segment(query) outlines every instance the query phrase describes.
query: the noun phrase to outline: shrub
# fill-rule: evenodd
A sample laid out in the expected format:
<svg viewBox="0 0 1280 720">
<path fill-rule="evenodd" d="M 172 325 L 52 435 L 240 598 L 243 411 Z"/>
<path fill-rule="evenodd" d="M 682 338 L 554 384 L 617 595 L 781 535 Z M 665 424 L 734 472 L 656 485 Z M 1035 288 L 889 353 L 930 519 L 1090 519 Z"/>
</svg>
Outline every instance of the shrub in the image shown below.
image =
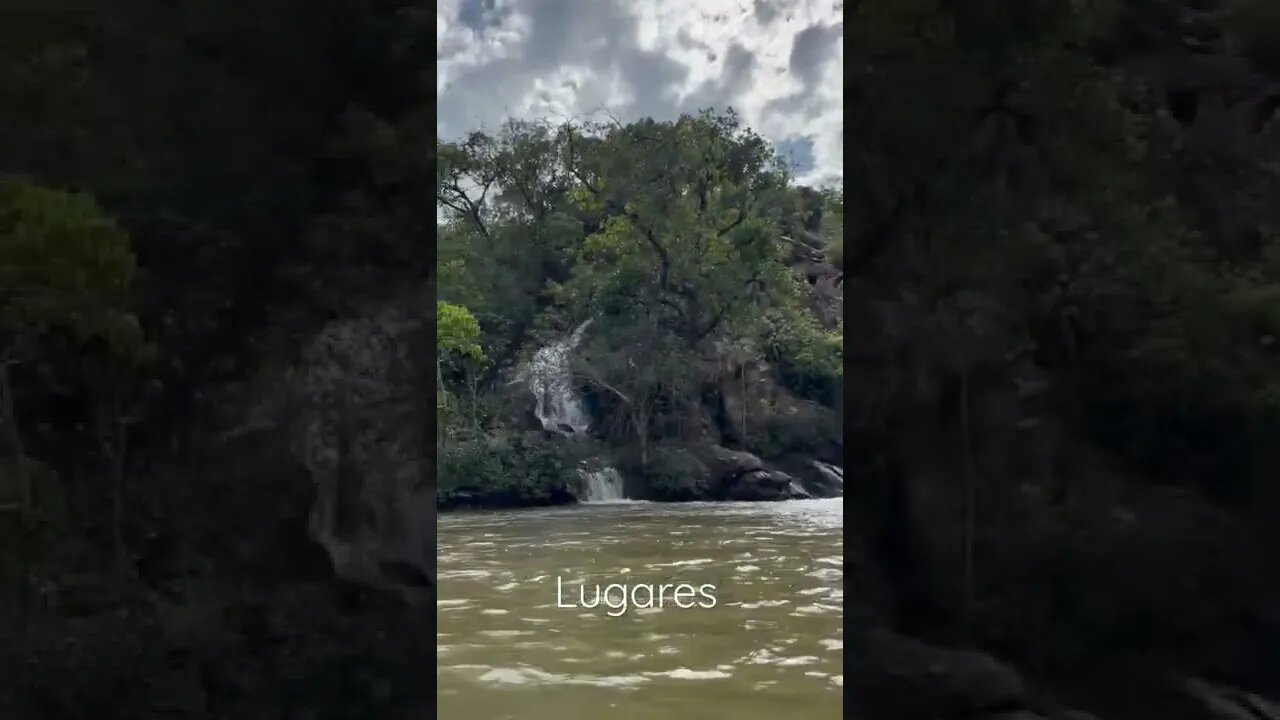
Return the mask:
<svg viewBox="0 0 1280 720">
<path fill-rule="evenodd" d="M 795 453 L 804 453 L 814 451 L 836 437 L 837 419 L 829 409 L 821 406 L 807 404 L 801 406 L 795 413 L 770 415 L 765 419 L 762 430 L 750 435 L 748 449 L 763 458 L 776 458 Z"/>
<path fill-rule="evenodd" d="M 770 358 L 777 365 L 783 385 L 799 396 L 825 403 L 835 395 L 843 376 L 843 336 L 841 330 L 825 331 L 810 313 L 801 308 L 784 307 L 774 309 L 765 318 L 763 338 Z"/>
<path fill-rule="evenodd" d="M 707 468 L 685 448 L 672 446 L 662 446 L 652 450 L 644 475 L 651 499 L 662 501 L 686 501 L 699 499 L 705 497 Z"/>
<path fill-rule="evenodd" d="M 533 432 L 479 438 L 450 445 L 440 449 L 438 464 L 438 506 L 445 508 L 470 505 L 506 507 L 554 504 L 572 501 L 568 481 L 583 460 L 593 454 L 596 446 L 588 441 L 553 438 Z"/>
</svg>

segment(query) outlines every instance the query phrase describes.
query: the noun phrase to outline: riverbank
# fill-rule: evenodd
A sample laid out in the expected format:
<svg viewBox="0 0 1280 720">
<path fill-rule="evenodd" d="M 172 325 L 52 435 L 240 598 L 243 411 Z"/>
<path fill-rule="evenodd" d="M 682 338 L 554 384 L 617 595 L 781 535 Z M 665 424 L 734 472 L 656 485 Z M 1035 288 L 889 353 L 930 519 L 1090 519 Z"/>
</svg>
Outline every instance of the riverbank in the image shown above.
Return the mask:
<svg viewBox="0 0 1280 720">
<path fill-rule="evenodd" d="M 735 450 L 712 443 L 662 443 L 648 449 L 644 464 L 625 448 L 615 449 L 589 439 L 568 437 L 545 432 L 508 433 L 454 444 L 439 450 L 437 509 L 446 510 L 462 507 L 503 508 L 551 506 L 596 500 L 625 498 L 669 502 L 708 501 L 771 501 L 843 495 L 844 477 L 836 444 L 819 455 L 792 453 L 767 460 L 744 450 Z"/>
</svg>

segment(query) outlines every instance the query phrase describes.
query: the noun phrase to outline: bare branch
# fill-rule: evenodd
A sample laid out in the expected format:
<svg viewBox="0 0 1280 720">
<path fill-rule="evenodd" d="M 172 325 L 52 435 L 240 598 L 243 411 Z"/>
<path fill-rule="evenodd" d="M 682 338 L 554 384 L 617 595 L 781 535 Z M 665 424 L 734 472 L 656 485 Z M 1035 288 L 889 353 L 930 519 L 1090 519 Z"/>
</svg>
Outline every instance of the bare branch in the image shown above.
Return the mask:
<svg viewBox="0 0 1280 720">
<path fill-rule="evenodd" d="M 632 400 L 624 393 L 615 387 L 606 382 L 595 373 L 590 371 L 575 373 L 582 379 L 586 380 L 592 384 L 609 391 L 615 395 L 629 406 L 634 407 Z"/>
</svg>

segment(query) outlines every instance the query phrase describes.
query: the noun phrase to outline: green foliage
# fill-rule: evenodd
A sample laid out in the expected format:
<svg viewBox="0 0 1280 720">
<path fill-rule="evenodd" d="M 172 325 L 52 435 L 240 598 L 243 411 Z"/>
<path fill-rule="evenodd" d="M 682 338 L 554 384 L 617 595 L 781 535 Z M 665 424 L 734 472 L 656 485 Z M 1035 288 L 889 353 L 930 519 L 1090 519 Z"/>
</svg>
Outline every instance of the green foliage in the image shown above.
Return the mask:
<svg viewBox="0 0 1280 720">
<path fill-rule="evenodd" d="M 1254 130 L 1229 131 L 1231 150 L 1219 158 L 1196 156 L 1199 137 L 1165 135 L 1166 99 L 1132 79 L 1133 19 L 1180 4 L 1141 1 L 865 0 L 850 6 L 845 29 L 848 186 L 854 211 L 845 226 L 845 188 L 796 189 L 766 143 L 730 112 L 582 126 L 519 122 L 444 143 L 435 138 L 423 8 L 339 0 L 263 0 L 236 14 L 219 2 L 74 2 L 71 15 L 16 9 L 0 21 L 0 167 L 33 179 L 0 182 L 0 363 L 16 360 L 13 397 L 29 457 L 24 467 L 0 456 L 0 472 L 32 476 L 39 523 L 32 581 L 50 601 L 89 594 L 100 607 L 112 602 L 92 584 L 111 499 L 97 478 L 107 452 L 90 411 L 108 404 L 86 369 L 147 359 L 140 327 L 156 345 L 155 392 L 121 411 L 140 426 L 127 456 L 122 547 L 143 602 L 78 621 L 74 637 L 49 616 L 48 633 L 1 672 L 0 710 L 141 717 L 185 693 L 194 672 L 209 680 L 196 703 L 250 718 L 288 692 L 299 716 L 394 716 L 377 660 L 395 634 L 360 624 L 360 613 L 326 614 L 328 597 L 272 587 L 227 613 L 213 600 L 217 642 L 172 662 L 151 601 L 175 587 L 174 604 L 241 592 L 244 551 L 225 544 L 287 523 L 207 510 L 231 488 L 261 488 L 249 509 L 305 506 L 306 499 L 281 501 L 277 482 L 228 483 L 187 471 L 192 459 L 233 455 L 210 443 L 210 420 L 239 415 L 235 385 L 290 357 L 321 324 L 425 283 L 429 250 L 437 251 L 441 504 L 558 502 L 586 445 L 511 432 L 526 421 L 528 392 L 506 385 L 511 366 L 590 316 L 595 319 L 576 360 L 601 436 L 648 450 L 648 482 L 665 499 L 698 497 L 703 468 L 668 442 L 707 415 L 701 394 L 727 370 L 767 357 L 791 392 L 827 401 L 842 382 L 843 327 L 824 326 L 802 306 L 787 262 L 813 248 L 902 311 L 899 339 L 916 372 L 944 386 L 957 375 L 1007 385 L 1014 369 L 1036 364 L 1058 388 L 1046 410 L 1163 482 L 1198 477 L 1250 500 L 1273 492 L 1275 426 L 1280 413 L 1280 246 L 1274 214 L 1241 252 L 1204 215 L 1247 225 L 1241 213 L 1194 207 L 1197 187 L 1267 205 L 1277 194 L 1274 100 L 1257 102 Z M 1196 616 L 1209 614 L 1233 579 L 1266 576 L 1247 567 L 1203 571 L 1275 543 L 1211 544 L 1247 523 L 1190 521 L 1163 536 L 1116 530 L 1074 563 L 1027 562 L 1059 587 L 1048 645 L 1088 648 L 1092 634 L 1132 648 L 1135 627 L 1157 637 L 1167 630 L 1138 617 L 1178 616 L 1191 566 Z M 1265 75 L 1280 69 L 1277 3 L 1266 0 L 1222 0 L 1225 45 Z M 768 456 L 808 451 L 828 436 L 835 418 L 806 404 L 800 413 L 750 417 L 750 450 Z M 910 428 L 921 399 L 896 386 L 884 404 Z M 203 576 L 212 588 L 191 587 L 187 570 L 152 586 L 156 555 Z M 1013 546 L 996 521 L 998 482 L 982 483 L 994 545 Z M 1107 595 L 1116 547 L 1129 550 L 1129 588 Z M 990 621 L 1013 636 L 1032 621 L 993 603 Z M 293 618 L 270 632 L 271 651 L 234 629 L 259 627 L 263 618 Z M 1261 616 L 1240 590 L 1240 626 Z M 1179 618 L 1176 642 L 1203 647 L 1189 632 Z M 1082 610 L 1063 606 L 1069 591 L 1088 600 Z M 139 666 L 143 673 L 86 671 Z M 437 207 L 420 202 L 431 185 Z"/>
<path fill-rule="evenodd" d="M 76 342 L 102 341 L 112 355 L 129 362 L 137 359 L 142 348 L 142 335 L 136 317 L 130 312 L 135 266 L 128 236 L 106 217 L 91 198 L 42 188 L 21 180 L 2 180 L 0 184 L 0 329 L 11 340 L 32 342 L 50 333 L 66 333 Z"/>
<path fill-rule="evenodd" d="M 662 420 L 679 416 L 698 401 L 698 389 L 701 378 L 696 358 L 680 340 L 653 324 L 637 323 L 617 323 L 592 334 L 592 338 L 581 347 L 576 368 L 583 384 L 595 393 L 597 408 L 601 416 L 600 430 L 616 442 L 646 444 Z"/>
<path fill-rule="evenodd" d="M 770 143 L 742 125 L 735 113 L 708 111 L 667 122 L 645 119 L 629 124 L 546 125 L 512 121 L 493 135 L 474 133 L 455 143 L 440 143 L 437 200 L 442 216 L 438 262 L 442 299 L 473 310 L 494 368 L 509 367 L 589 317 L 597 318 L 577 356 L 579 381 L 595 395 L 601 430 L 616 441 L 646 443 L 659 425 L 676 427 L 695 410 L 706 369 L 703 359 L 715 342 L 755 336 L 767 306 L 793 302 L 798 292 L 785 258 L 792 248 L 778 237 L 802 210 Z M 800 352 L 797 372 L 833 375 L 828 350 L 840 348 L 828 338 L 804 345 L 807 336 L 787 350 Z M 838 189 L 810 194 L 837 219 L 843 211 Z M 839 226 L 831 226 L 827 237 L 836 243 Z"/>
<path fill-rule="evenodd" d="M 701 461 L 686 449 L 677 445 L 655 447 L 645 470 L 645 479 L 654 500 L 675 502 L 694 500 L 704 498 L 706 494 L 704 484 L 708 471 Z"/>
<path fill-rule="evenodd" d="M 231 560 L 227 538 L 256 536 L 274 512 L 305 512 L 309 496 L 289 496 L 290 470 L 224 482 L 241 468 L 277 463 L 289 453 L 282 442 L 248 462 L 242 446 L 231 449 L 216 436 L 261 397 L 245 390 L 269 362 L 291 365 L 320 326 L 423 284 L 436 212 L 421 203 L 434 137 L 433 87 L 419 82 L 428 36 L 400 3 L 368 5 L 337 1 L 265 0 L 238 14 L 207 0 L 169 4 L 140 0 L 71 3 L 9 3 L 0 14 L 0 347 L 0 359 L 11 371 L 15 423 L 0 421 L 0 505 L 10 505 L 19 444 L 32 488 L 32 513 L 0 512 L 0 717 L 136 718 L 208 705 L 229 716 L 254 716 L 286 694 L 297 713 L 332 718 L 403 715 L 410 698 L 381 692 L 383 684 L 400 685 L 394 671 L 423 667 L 418 649 L 394 649 L 375 612 L 341 612 L 323 587 L 333 573 L 321 556 L 314 586 L 296 582 L 309 551 L 282 550 L 280 569 L 259 576 L 281 590 L 264 606 L 245 591 L 246 565 Z M 26 637 L 13 637 L 16 589 L 31 588 Z M 408 631 L 422 613 L 404 613 L 396 624 L 405 646 L 421 645 L 422 632 Z M 243 629 L 278 617 L 270 649 Z M 266 541 L 250 552 L 256 564 L 289 542 Z M 243 491 L 257 493 L 236 512 L 216 512 Z M 188 681 L 198 670 L 215 679 L 201 691 Z M 260 661 L 248 685 L 235 680 L 239 669 Z M 305 538 L 305 521 L 287 536 Z M 184 648 L 176 664 L 167 649 Z"/>
<path fill-rule="evenodd" d="M 638 314 L 655 313 L 668 330 L 695 344 L 736 319 L 746 317 L 786 274 L 777 261 L 776 230 L 787 182 L 768 143 L 742 126 L 735 115 L 705 113 L 662 124 L 648 119 L 625 126 L 605 125 L 553 128 L 529 123 L 510 123 L 495 137 L 474 133 L 461 143 L 441 145 L 437 201 L 449 218 L 440 251 L 440 264 L 444 297 L 473 307 L 486 330 L 495 329 L 502 316 L 525 328 L 533 318 L 519 316 L 519 310 L 556 303 L 565 315 L 581 317 L 586 305 L 614 314 L 629 306 Z M 489 197 L 493 186 L 505 189 L 501 197 Z M 462 276 L 485 277 L 482 287 Z"/>
<path fill-rule="evenodd" d="M 823 329 L 814 317 L 801 307 L 792 304 L 773 308 L 765 315 L 762 332 L 767 357 L 777 363 L 784 385 L 801 396 L 826 402 L 843 375 L 843 336 L 840 328 L 830 331 Z"/>
<path fill-rule="evenodd" d="M 480 335 L 480 327 L 474 316 L 466 308 L 438 300 L 436 308 L 437 349 L 445 356 L 452 354 L 480 365 L 486 360 L 483 348 L 476 342 Z"/>
<path fill-rule="evenodd" d="M 561 133 L 579 203 L 578 210 L 598 216 L 597 227 L 580 250 L 563 295 L 579 302 L 596 304 L 611 316 L 627 313 L 657 317 L 661 326 L 693 345 L 733 324 L 747 321 L 786 277 L 776 239 L 786 192 L 786 178 L 768 143 L 741 125 L 736 114 L 706 112 L 667 123 L 645 120 L 626 126 L 591 126 L 580 130 L 566 127 Z"/>
<path fill-rule="evenodd" d="M 1249 499 L 1273 492 L 1271 444 L 1280 410 L 1280 246 L 1274 214 L 1241 252 L 1205 214 L 1248 225 L 1240 213 L 1193 207 L 1196 187 L 1265 204 L 1277 195 L 1274 116 L 1248 132 L 1228 130 L 1232 147 L 1220 158 L 1196 156 L 1199 137 L 1165 135 L 1166 99 L 1132 79 L 1132 20 L 1180 4 L 1141 1 L 867 0 L 851 5 L 845 25 L 848 184 L 854 209 L 846 227 L 844 188 L 796 189 L 766 143 L 729 112 L 582 126 L 519 122 L 445 143 L 435 139 L 423 8 L 339 0 L 264 0 L 237 14 L 212 1 L 74 3 L 71 15 L 16 9 L 0 21 L 0 167 L 33 179 L 0 182 L 0 362 L 16 361 L 13 397 L 37 495 L 54 494 L 54 478 L 96 478 L 104 448 L 89 410 L 106 404 L 84 372 L 107 357 L 122 365 L 146 358 L 140 326 L 157 346 L 155 391 L 135 414 L 141 455 L 125 503 L 124 550 L 143 596 L 155 553 L 206 577 L 216 593 L 239 593 L 242 552 L 222 542 L 285 524 L 200 508 L 172 523 L 177 498 L 224 498 L 227 487 L 278 487 L 151 470 L 229 454 L 209 446 L 209 420 L 240 412 L 223 391 L 289 357 L 321 324 L 425 282 L 427 252 L 437 249 L 440 428 L 441 504 L 556 502 L 586 445 L 510 432 L 526 420 L 528 393 L 505 384 L 513 364 L 589 317 L 595 318 L 574 367 L 604 437 L 648 449 L 648 482 L 666 499 L 697 497 L 702 468 L 665 442 L 705 416 L 701 393 L 726 370 L 767 357 L 792 392 L 826 401 L 842 383 L 843 327 L 825 327 L 802 306 L 788 266 L 790 254 L 816 249 L 903 312 L 898 339 L 917 372 L 943 386 L 957 375 L 1006 384 L 1015 368 L 1035 365 L 1055 379 L 1051 412 L 1163 482 L 1197 477 Z M 17 656 L 0 707 L 23 685 L 35 688 L 30 714 L 94 711 L 145 717 L 162 687 L 182 695 L 196 670 L 210 682 L 199 699 L 229 716 L 255 716 L 287 686 L 301 716 L 397 716 L 351 696 L 385 697 L 379 681 L 329 682 L 372 667 L 390 635 L 323 612 L 328 600 L 302 594 L 301 608 L 245 602 L 235 627 L 316 612 L 273 652 L 234 633 L 170 671 L 149 601 L 83 621 L 103 633 L 71 637 L 53 621 L 35 665 Z M 1270 543 L 1210 545 L 1243 522 L 1209 526 L 1198 519 L 1144 542 L 1170 550 L 1160 568 L 1126 530 L 1113 533 L 1074 568 L 1029 561 L 1088 587 L 1084 623 L 1055 598 L 1052 644 L 1126 637 L 1137 626 L 1159 636 L 1161 627 L 1106 611 L 1175 616 L 1186 572 Z M 68 499 L 36 497 L 37 509 L 62 508 L 33 537 L 50 544 L 32 578 L 51 599 L 89 593 L 74 584 L 97 562 L 108 495 L 89 481 L 66 485 Z M 1278 6 L 1269 0 L 1223 0 L 1225 45 L 1265 75 L 1280 70 Z M 768 456 L 808 451 L 829 434 L 834 418 L 810 410 L 751 419 L 750 450 Z M 1132 601 L 1104 593 L 1115 548 L 1128 548 Z M 1195 598 L 1205 614 L 1229 583 L 1205 572 Z M 887 413 L 919 412 L 908 389 L 894 387 Z M 212 547 L 197 554 L 155 549 L 161 517 L 175 547 Z M 993 622 L 1019 632 L 1021 618 L 993 605 Z M 319 688 L 344 690 L 329 706 L 307 706 Z M 156 672 L 95 674 L 85 669 L 136 665 Z M 295 504 L 257 496 L 254 509 Z M 351 646 L 351 638 L 379 638 L 375 649 Z M 327 633 L 332 646 L 317 654 L 313 639 Z M 1224 579 L 1251 577 L 1244 562 Z M 1239 618 L 1260 616 L 1242 600 Z M 271 604 L 296 593 L 265 592 Z M 437 207 L 420 202 L 432 185 Z"/>
<path fill-rule="evenodd" d="M 1149 92 L 1080 51 L 1114 35 L 1117 4 L 1022 3 L 998 14 L 987 1 L 945 9 L 925 0 L 860 3 L 852 23 L 854 110 L 847 116 L 851 172 L 848 178 L 856 221 L 850 228 L 855 275 L 873 275 L 881 264 L 910 268 L 912 290 L 924 301 L 913 330 L 932 340 L 920 349 L 939 372 L 958 374 L 980 367 L 1002 371 L 1031 358 L 1080 382 L 1069 404 L 1089 418 L 1087 429 L 1142 464 L 1163 463 L 1181 443 L 1158 418 L 1179 417 L 1200 427 L 1226 412 L 1243 418 L 1264 413 L 1280 374 L 1274 351 L 1262 345 L 1265 299 L 1280 277 L 1263 263 L 1234 268 L 1206 234 L 1190 228 L 1187 211 L 1174 204 L 1173 140 L 1156 124 Z M 1132 442 L 1134 436 L 1163 436 L 1173 444 Z"/>
<path fill-rule="evenodd" d="M 570 501 L 567 483 L 582 461 L 599 449 L 590 443 L 550 439 L 538 433 L 518 433 L 487 436 L 450 445 L 440 451 L 437 465 L 438 481 L 438 505 L 443 508 L 472 505 L 495 506 L 539 505 Z"/>
<path fill-rule="evenodd" d="M 810 453 L 821 448 L 830 441 L 834 434 L 832 429 L 838 426 L 839 420 L 829 408 L 806 404 L 799 407 L 795 412 L 784 414 L 771 414 L 766 418 L 762 432 L 752 433 L 749 450 L 763 458 L 774 459 L 793 454 Z"/>
<path fill-rule="evenodd" d="M 844 211 L 843 186 L 823 188 L 824 210 L 822 225 L 822 233 L 825 255 L 828 261 L 837 267 L 842 268 L 844 263 Z"/>
<path fill-rule="evenodd" d="M 438 432 L 444 436 L 453 436 L 460 427 L 468 425 L 474 430 L 481 424 L 481 404 L 476 386 L 478 371 L 489 361 L 478 341 L 481 336 L 480 326 L 475 317 L 464 307 L 437 300 L 436 310 L 437 374 L 438 381 L 436 393 Z M 469 390 L 469 417 L 459 399 L 468 395 L 463 390 Z"/>
</svg>

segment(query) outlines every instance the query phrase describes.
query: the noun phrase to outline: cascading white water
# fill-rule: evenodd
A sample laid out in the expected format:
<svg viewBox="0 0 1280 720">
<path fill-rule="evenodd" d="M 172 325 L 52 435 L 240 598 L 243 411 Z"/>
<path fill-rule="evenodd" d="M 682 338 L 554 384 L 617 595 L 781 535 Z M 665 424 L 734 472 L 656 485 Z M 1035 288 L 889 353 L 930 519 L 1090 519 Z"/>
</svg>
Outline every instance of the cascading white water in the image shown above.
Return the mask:
<svg viewBox="0 0 1280 720">
<path fill-rule="evenodd" d="M 570 365 L 572 351 L 580 344 L 584 331 L 592 320 L 587 320 L 577 327 L 568 337 L 539 349 L 522 370 L 518 379 L 524 381 L 533 393 L 536 401 L 535 414 L 544 428 L 567 435 L 583 435 L 590 426 L 590 418 L 573 384 Z"/>
<path fill-rule="evenodd" d="M 581 470 L 585 486 L 585 495 L 582 501 L 587 503 L 614 502 L 625 500 L 622 479 L 617 470 L 611 467 L 605 467 L 595 471 Z"/>
<path fill-rule="evenodd" d="M 566 337 L 539 349 L 521 370 L 516 380 L 526 384 L 535 397 L 534 413 L 543 428 L 571 437 L 584 436 L 590 427 L 590 417 L 574 385 L 571 369 L 572 354 L 581 342 L 585 331 L 592 321 L 588 319 Z M 594 469 L 579 469 L 583 483 L 582 503 L 620 502 L 625 500 L 622 478 L 616 469 L 605 466 Z"/>
</svg>

